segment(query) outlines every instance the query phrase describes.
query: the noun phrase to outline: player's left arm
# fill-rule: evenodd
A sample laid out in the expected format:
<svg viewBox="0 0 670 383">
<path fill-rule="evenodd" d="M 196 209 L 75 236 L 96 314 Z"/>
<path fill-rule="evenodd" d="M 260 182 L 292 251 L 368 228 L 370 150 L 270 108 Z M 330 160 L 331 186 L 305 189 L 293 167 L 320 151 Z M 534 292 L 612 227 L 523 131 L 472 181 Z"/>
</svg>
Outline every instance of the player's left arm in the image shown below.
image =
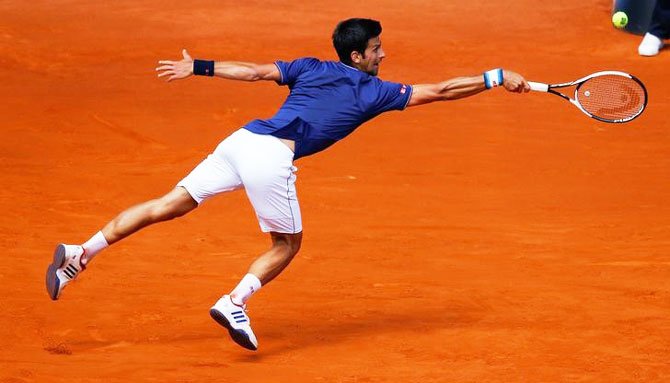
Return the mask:
<svg viewBox="0 0 670 383">
<path fill-rule="evenodd" d="M 275 63 L 267 64 L 259 64 L 246 62 L 230 61 L 217 61 L 213 63 L 213 73 L 209 74 L 215 76 L 227 79 L 246 81 L 256 81 L 260 80 L 277 81 L 281 80 L 281 74 Z M 164 60 L 159 61 L 159 66 L 155 70 L 159 72 L 158 77 L 167 77 L 168 82 L 179 79 L 186 78 L 194 74 L 194 61 L 185 49 L 182 51 L 183 59 L 178 61 Z"/>
<path fill-rule="evenodd" d="M 437 101 L 442 101 L 453 100 L 473 96 L 487 89 L 483 75 L 468 77 L 459 77 L 434 84 L 421 84 L 413 85 L 412 93 L 407 106 L 415 106 L 429 103 Z M 530 87 L 525 79 L 520 75 L 514 72 L 507 70 L 503 70 L 503 85 L 506 90 L 512 92 L 522 93 L 530 91 Z"/>
</svg>

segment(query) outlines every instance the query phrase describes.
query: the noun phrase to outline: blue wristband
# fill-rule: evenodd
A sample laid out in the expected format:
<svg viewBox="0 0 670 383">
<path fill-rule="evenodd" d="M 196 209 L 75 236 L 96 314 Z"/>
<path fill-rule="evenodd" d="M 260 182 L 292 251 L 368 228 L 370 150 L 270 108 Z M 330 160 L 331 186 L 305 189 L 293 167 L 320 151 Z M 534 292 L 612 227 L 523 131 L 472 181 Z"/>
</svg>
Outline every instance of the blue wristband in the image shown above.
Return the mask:
<svg viewBox="0 0 670 383">
<path fill-rule="evenodd" d="M 486 89 L 497 87 L 503 84 L 504 81 L 503 76 L 503 71 L 499 67 L 495 69 L 491 70 L 484 73 L 484 78 Z"/>
<path fill-rule="evenodd" d="M 193 63 L 193 74 L 203 76 L 214 76 L 214 61 L 211 61 L 195 59 Z"/>
</svg>

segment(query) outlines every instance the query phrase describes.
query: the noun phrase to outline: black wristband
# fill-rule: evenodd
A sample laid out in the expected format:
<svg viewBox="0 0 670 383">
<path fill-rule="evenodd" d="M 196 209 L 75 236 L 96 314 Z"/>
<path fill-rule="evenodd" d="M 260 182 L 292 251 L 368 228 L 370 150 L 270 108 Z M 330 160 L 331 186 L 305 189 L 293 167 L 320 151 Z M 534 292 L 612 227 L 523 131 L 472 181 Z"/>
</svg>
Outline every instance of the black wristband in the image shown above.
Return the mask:
<svg viewBox="0 0 670 383">
<path fill-rule="evenodd" d="M 193 63 L 193 71 L 194 75 L 207 76 L 214 76 L 214 61 L 203 60 L 195 59 Z"/>
</svg>

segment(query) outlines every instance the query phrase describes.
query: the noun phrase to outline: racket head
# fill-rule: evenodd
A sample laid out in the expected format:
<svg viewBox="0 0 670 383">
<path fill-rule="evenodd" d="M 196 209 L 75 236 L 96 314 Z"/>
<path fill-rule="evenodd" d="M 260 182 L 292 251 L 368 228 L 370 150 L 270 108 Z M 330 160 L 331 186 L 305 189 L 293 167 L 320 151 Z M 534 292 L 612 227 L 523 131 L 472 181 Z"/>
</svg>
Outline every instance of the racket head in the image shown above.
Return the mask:
<svg viewBox="0 0 670 383">
<path fill-rule="evenodd" d="M 611 123 L 623 123 L 631 121 L 639 116 L 646 107 L 648 99 L 647 91 L 643 83 L 635 77 L 624 72 L 608 71 L 593 74 L 579 83 L 575 90 L 575 100 L 583 111 L 591 117 L 600 121 Z"/>
</svg>

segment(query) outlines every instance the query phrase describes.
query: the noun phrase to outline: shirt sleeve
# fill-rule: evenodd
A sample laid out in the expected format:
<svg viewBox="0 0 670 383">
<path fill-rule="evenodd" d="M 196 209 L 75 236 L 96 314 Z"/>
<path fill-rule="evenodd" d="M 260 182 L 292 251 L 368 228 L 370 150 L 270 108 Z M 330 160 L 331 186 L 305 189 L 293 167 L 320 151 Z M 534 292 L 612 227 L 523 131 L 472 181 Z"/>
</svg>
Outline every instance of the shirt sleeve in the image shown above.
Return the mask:
<svg viewBox="0 0 670 383">
<path fill-rule="evenodd" d="M 308 57 L 294 60 L 289 62 L 279 61 L 280 60 L 274 62 L 280 72 L 281 78 L 276 82 L 280 85 L 287 85 L 292 87 L 301 74 L 307 71 L 319 63 L 318 59 Z"/>
<path fill-rule="evenodd" d="M 413 89 L 411 85 L 402 84 L 379 80 L 377 84 L 377 96 L 373 113 L 377 114 L 392 110 L 401 110 L 405 109 L 409 101 Z"/>
</svg>

